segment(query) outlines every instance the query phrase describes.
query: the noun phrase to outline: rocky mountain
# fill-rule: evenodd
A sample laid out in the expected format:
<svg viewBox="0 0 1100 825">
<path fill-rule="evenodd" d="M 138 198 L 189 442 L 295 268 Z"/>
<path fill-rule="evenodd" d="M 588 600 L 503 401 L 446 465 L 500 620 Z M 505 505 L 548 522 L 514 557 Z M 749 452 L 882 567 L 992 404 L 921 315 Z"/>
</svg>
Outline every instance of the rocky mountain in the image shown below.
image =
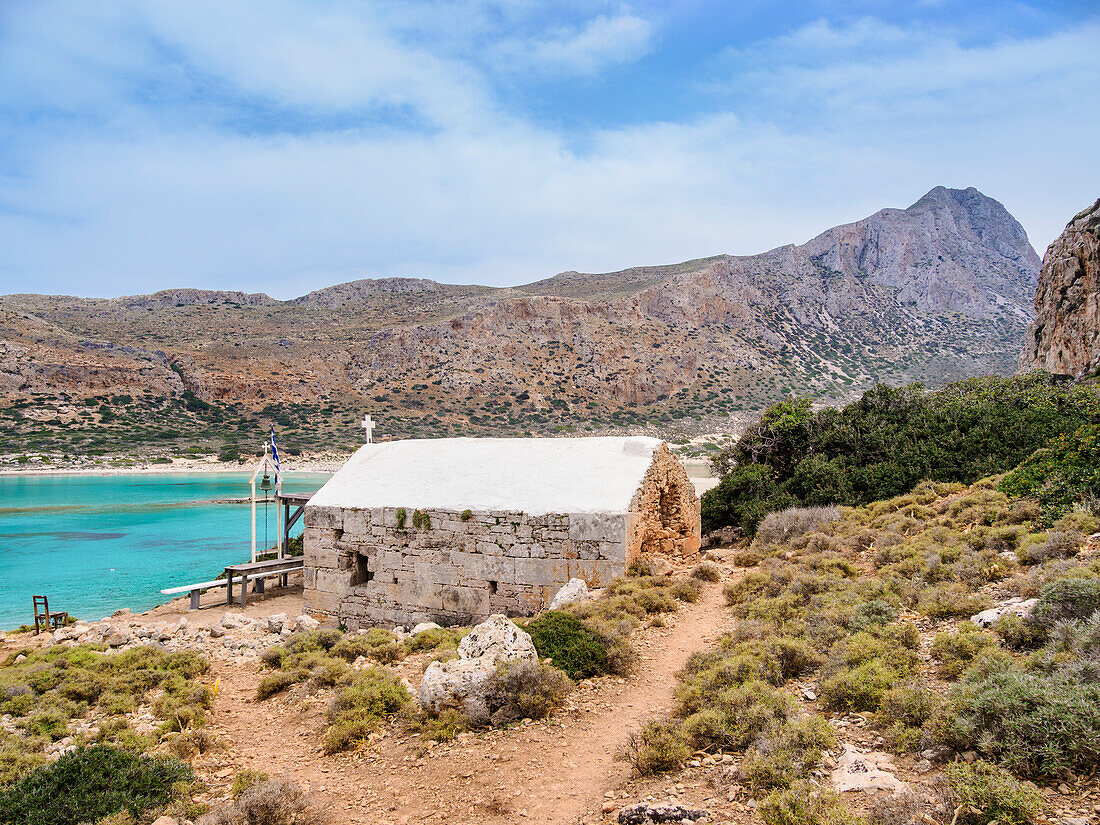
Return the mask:
<svg viewBox="0 0 1100 825">
<path fill-rule="evenodd" d="M 111 397 L 142 398 L 147 410 L 159 409 L 151 398 L 186 398 L 186 409 L 202 418 L 210 409 L 236 421 L 289 421 L 302 443 L 357 438 L 352 424 L 366 410 L 383 420 L 386 435 L 544 432 L 654 428 L 670 434 L 734 427 L 789 391 L 842 401 L 878 381 L 922 380 L 935 383 L 970 375 L 1011 372 L 1029 320 L 1039 261 L 1019 223 L 997 202 L 976 191 L 936 188 L 906 209 L 886 209 L 855 223 L 830 229 L 808 242 L 749 256 L 722 255 L 675 264 L 598 274 L 569 272 L 512 289 L 451 285 L 410 278 L 356 281 L 316 291 L 290 302 L 236 292 L 181 290 L 110 300 L 24 295 L 0 297 L 0 397 L 22 409 L 46 407 L 84 427 L 99 423 L 79 405 L 111 405 Z M 160 412 L 134 418 L 134 430 L 155 430 Z M 111 407 L 107 418 L 123 427 L 127 418 Z M 181 433 L 210 423 L 175 423 Z"/>
<path fill-rule="evenodd" d="M 1038 368 L 1054 373 L 1080 377 L 1100 370 L 1100 198 L 1094 204 L 1076 215 L 1063 232 L 1048 248 L 1044 257 L 1034 304 L 1036 317 L 1030 328 L 1020 360 L 1021 371 Z"/>
</svg>

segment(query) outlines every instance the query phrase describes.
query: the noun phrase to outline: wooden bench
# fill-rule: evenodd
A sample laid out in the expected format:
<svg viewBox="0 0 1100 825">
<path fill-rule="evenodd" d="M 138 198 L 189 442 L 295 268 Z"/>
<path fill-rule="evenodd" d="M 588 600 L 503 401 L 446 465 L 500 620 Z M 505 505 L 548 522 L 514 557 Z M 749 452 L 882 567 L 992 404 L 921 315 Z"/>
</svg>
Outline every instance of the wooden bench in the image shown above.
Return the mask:
<svg viewBox="0 0 1100 825">
<path fill-rule="evenodd" d="M 281 578 L 281 585 L 286 585 L 288 572 L 304 569 L 304 557 L 294 557 L 226 566 L 225 571 L 227 586 L 227 605 L 233 604 L 233 584 L 234 578 L 242 578 L 242 584 L 240 598 L 240 605 L 243 609 L 247 603 L 247 581 L 256 581 L 256 592 L 264 593 L 264 579 L 277 574 Z"/>
<path fill-rule="evenodd" d="M 226 568 L 226 578 L 214 580 L 182 586 L 163 589 L 159 592 L 166 595 L 190 594 L 190 610 L 198 609 L 200 595 L 207 590 L 222 587 L 227 587 L 227 604 L 232 604 L 232 585 L 230 577 L 230 568 Z M 285 566 L 276 570 L 262 570 L 242 575 L 238 570 L 243 567 L 252 567 L 252 564 L 236 565 L 232 566 L 235 578 L 255 582 L 258 593 L 264 592 L 264 579 L 272 575 L 281 575 L 282 584 L 286 585 L 286 573 L 303 568 L 303 559 L 300 557 L 292 559 L 272 560 Z M 247 584 L 242 581 L 241 606 L 245 606 L 246 598 Z M 260 562 L 256 565 L 271 564 L 268 562 Z"/>
</svg>

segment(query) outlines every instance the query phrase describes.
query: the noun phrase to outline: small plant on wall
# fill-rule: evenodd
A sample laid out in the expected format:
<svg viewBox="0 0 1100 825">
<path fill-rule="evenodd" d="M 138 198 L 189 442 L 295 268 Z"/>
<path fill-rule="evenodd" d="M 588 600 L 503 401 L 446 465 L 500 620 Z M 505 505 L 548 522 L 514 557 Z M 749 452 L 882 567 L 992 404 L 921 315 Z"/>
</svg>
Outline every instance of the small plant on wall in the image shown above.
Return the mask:
<svg viewBox="0 0 1100 825">
<path fill-rule="evenodd" d="M 418 510 L 414 510 L 412 522 L 414 528 L 423 529 L 431 529 L 431 522 L 428 513 Z"/>
<path fill-rule="evenodd" d="M 396 514 L 397 529 L 404 529 L 406 524 L 407 514 L 406 509 L 402 507 L 397 509 Z"/>
</svg>

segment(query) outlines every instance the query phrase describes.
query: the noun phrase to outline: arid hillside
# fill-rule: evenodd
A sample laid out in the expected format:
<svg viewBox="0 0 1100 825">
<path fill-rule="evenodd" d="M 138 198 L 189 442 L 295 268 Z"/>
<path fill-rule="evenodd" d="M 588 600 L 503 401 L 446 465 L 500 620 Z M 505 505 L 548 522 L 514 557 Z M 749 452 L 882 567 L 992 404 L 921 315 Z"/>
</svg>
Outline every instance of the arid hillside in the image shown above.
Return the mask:
<svg viewBox="0 0 1100 825">
<path fill-rule="evenodd" d="M 997 202 L 976 191 L 935 188 L 907 209 L 885 209 L 859 222 L 828 230 L 807 243 L 744 257 L 722 255 L 669 266 L 642 267 L 604 274 L 567 273 L 508 290 L 404 278 L 358 281 L 323 289 L 284 303 L 261 294 L 180 289 L 110 300 L 16 294 L 0 298 L 0 396 L 6 403 L 11 443 L 0 444 L 0 454 L 18 450 L 117 449 L 127 436 L 161 446 L 214 433 L 224 442 L 273 421 L 302 449 L 353 444 L 357 419 L 368 410 L 381 421 L 384 436 L 593 431 L 651 427 L 671 437 L 736 426 L 762 406 L 792 392 L 841 401 L 879 381 L 923 380 L 932 384 L 981 373 L 1011 374 L 1031 312 L 1039 260 L 1019 223 Z"/>
</svg>

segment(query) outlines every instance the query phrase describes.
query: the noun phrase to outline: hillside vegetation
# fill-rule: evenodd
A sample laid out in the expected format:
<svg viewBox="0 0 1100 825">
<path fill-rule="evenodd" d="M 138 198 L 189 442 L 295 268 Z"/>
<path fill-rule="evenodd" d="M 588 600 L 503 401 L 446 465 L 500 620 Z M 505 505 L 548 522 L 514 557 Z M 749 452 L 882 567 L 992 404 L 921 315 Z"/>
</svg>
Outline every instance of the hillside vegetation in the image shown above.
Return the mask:
<svg viewBox="0 0 1100 825">
<path fill-rule="evenodd" d="M 694 750 L 734 754 L 737 767 L 729 776 L 758 801 L 760 816 L 767 825 L 786 823 L 1029 823 L 1043 805 L 1043 797 L 1028 780 L 1051 786 L 1100 769 L 1100 684 L 1100 561 L 1085 536 L 1100 529 L 1100 520 L 1085 512 L 1070 512 L 1044 531 L 1037 501 L 1002 493 L 995 477 L 970 485 L 924 482 L 907 494 L 853 508 L 782 511 L 768 516 L 738 559 L 754 569 L 724 589 L 739 625 L 712 648 L 695 654 L 682 672 L 672 715 L 656 719 L 634 739 L 627 754 L 640 774 L 680 769 Z M 925 788 L 881 799 L 863 821 L 812 781 L 852 719 L 871 719 L 888 751 L 931 760 Z M 1009 611 L 988 630 L 975 626 L 969 617 L 1010 596 L 1037 597 L 1034 609 L 1019 616 Z"/>
<path fill-rule="evenodd" d="M 790 399 L 769 407 L 736 444 L 721 452 L 713 462 L 722 482 L 703 497 L 704 530 L 735 525 L 751 535 L 767 513 L 798 505 L 862 504 L 906 493 L 923 480 L 970 483 L 990 474 L 1003 473 L 1028 460 L 1028 464 L 1006 481 L 1010 492 L 1040 497 L 1045 503 L 1044 519 L 1054 518 L 1098 484 L 1089 473 L 1095 430 L 1088 428 L 1100 419 L 1100 400 L 1092 389 L 1037 373 L 1009 378 L 991 377 L 965 380 L 931 392 L 918 383 L 893 389 L 881 384 L 847 407 L 813 410 L 808 399 Z M 1057 484 L 1049 478 L 1053 462 L 1068 468 Z M 1038 449 L 1050 447 L 1046 452 L 1032 457 Z"/>
</svg>

